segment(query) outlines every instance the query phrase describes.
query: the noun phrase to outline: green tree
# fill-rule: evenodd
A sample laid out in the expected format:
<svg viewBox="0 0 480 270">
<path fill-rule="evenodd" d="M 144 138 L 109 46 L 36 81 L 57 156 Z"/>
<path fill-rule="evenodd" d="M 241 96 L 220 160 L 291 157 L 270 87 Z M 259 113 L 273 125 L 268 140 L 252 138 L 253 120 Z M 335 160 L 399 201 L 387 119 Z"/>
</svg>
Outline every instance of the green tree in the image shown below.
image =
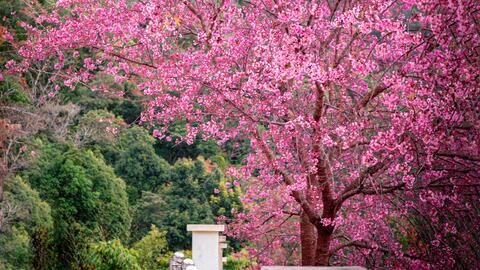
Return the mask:
<svg viewBox="0 0 480 270">
<path fill-rule="evenodd" d="M 96 243 L 91 246 L 90 262 L 96 270 L 139 270 L 141 269 L 138 263 L 138 255 L 136 251 L 125 247 L 122 244 L 119 240 L 113 240 L 107 242 L 101 241 L 103 242 Z"/>
<path fill-rule="evenodd" d="M 45 228 L 51 228 L 52 224 L 51 209 L 48 203 L 41 199 L 37 191 L 33 190 L 28 183 L 19 176 L 9 177 L 5 183 L 5 202 L 8 220 L 12 223 L 24 226 L 31 235 L 37 229 L 42 227 Z M 10 208 L 12 212 L 8 214 Z"/>
<path fill-rule="evenodd" d="M 31 261 L 34 255 L 33 250 L 30 243 L 30 237 L 28 233 L 25 228 L 21 227 L 13 226 L 7 234 L 2 234 L 0 237 L 0 269 L 11 270 L 17 270 L 29 269 Z"/>
<path fill-rule="evenodd" d="M 31 269 L 32 260 L 34 259 L 36 250 L 32 245 L 32 239 L 39 230 L 49 230 L 52 226 L 51 210 L 49 205 L 40 199 L 39 194 L 30 187 L 20 176 L 8 178 L 5 184 L 5 199 L 2 206 L 5 211 L 5 226 L 0 234 L 0 269 Z"/>
<path fill-rule="evenodd" d="M 164 261 L 165 257 L 169 255 L 168 248 L 168 244 L 166 238 L 166 231 L 161 231 L 154 225 L 152 225 L 150 231 L 140 240 L 133 245 L 133 249 L 137 251 L 140 265 L 143 269 L 147 269 L 151 270 L 158 269 L 165 269 Z"/>
<path fill-rule="evenodd" d="M 134 204 L 140 196 L 142 191 L 156 191 L 160 185 L 167 183 L 170 177 L 170 165 L 156 154 L 153 145 L 155 140 L 144 128 L 137 126 L 130 128 L 121 130 L 119 135 L 115 144 L 106 147 L 101 150 L 115 169 L 116 174 L 123 178 L 128 185 L 127 189 L 130 201 Z"/>
<path fill-rule="evenodd" d="M 171 176 L 168 183 L 162 185 L 157 192 L 144 192 L 138 203 L 135 211 L 132 235 L 134 239 L 138 239 L 147 233 L 152 223 L 160 228 L 166 228 L 169 247 L 172 250 L 180 250 L 188 248 L 191 240 L 186 231 L 186 225 L 192 223 L 215 223 L 216 214 L 212 210 L 217 210 L 223 207 L 230 209 L 232 204 L 221 197 L 216 201 L 211 198 L 218 195 L 214 194 L 214 189 L 219 189 L 224 177 L 220 170 L 215 168 L 215 166 L 201 157 L 195 160 L 185 159 L 178 160 L 172 167 Z M 218 203 L 218 207 L 213 205 Z"/>
<path fill-rule="evenodd" d="M 128 201 L 123 180 L 115 175 L 112 168 L 105 164 L 102 157 L 96 156 L 92 151 L 78 149 L 70 145 L 50 144 L 42 149 L 42 154 L 29 170 L 24 173 L 31 184 L 52 207 L 52 215 L 54 219 L 54 232 L 55 248 L 63 268 L 80 268 L 85 261 L 85 254 L 88 242 L 106 239 L 127 239 L 131 220 L 128 209 Z"/>
</svg>

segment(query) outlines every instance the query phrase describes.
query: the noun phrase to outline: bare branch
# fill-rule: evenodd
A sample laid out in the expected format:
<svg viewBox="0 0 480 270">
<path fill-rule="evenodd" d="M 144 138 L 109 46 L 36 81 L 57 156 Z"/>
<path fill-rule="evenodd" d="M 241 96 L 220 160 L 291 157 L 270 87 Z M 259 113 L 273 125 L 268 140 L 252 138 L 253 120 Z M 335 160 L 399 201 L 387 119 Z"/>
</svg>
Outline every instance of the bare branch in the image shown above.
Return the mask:
<svg viewBox="0 0 480 270">
<path fill-rule="evenodd" d="M 393 251 L 382 247 L 376 246 L 371 245 L 364 241 L 354 240 L 339 245 L 331 249 L 330 253 L 330 257 L 331 256 L 340 250 L 347 247 L 352 247 L 380 251 L 387 254 L 393 253 Z M 412 259 L 423 259 L 419 256 L 410 254 L 405 254 L 404 252 L 403 256 Z"/>
<path fill-rule="evenodd" d="M 367 93 L 364 96 L 358 104 L 357 107 L 359 109 L 366 106 L 369 102 L 383 92 L 389 88 L 390 87 L 383 84 L 380 84 L 375 87 L 375 88 L 371 90 Z"/>
<path fill-rule="evenodd" d="M 480 156 L 476 156 L 470 155 L 463 153 L 459 152 L 441 151 L 435 154 L 439 156 L 449 157 L 460 158 L 465 160 L 474 161 L 480 161 Z"/>
<path fill-rule="evenodd" d="M 312 208 L 302 192 L 297 190 L 292 190 L 291 195 L 295 200 L 300 205 L 307 215 L 312 223 L 316 223 L 320 219 L 319 216 L 313 208 Z M 257 138 L 259 141 L 263 152 L 267 158 L 271 162 L 275 162 L 275 157 L 273 153 L 269 147 L 262 141 L 258 135 Z M 280 168 L 277 168 L 276 171 L 278 173 L 282 176 L 284 181 L 287 186 L 293 185 L 295 182 L 293 178 L 284 170 Z"/>
<path fill-rule="evenodd" d="M 359 177 L 348 186 L 346 187 L 339 197 L 335 200 L 337 210 L 338 209 L 339 209 L 343 203 L 345 201 L 351 197 L 356 195 L 362 193 L 364 187 L 363 186 L 364 180 L 368 177 L 375 174 L 383 168 L 386 166 L 383 162 L 380 162 L 370 167 L 369 167 L 362 172 L 361 172 Z"/>
</svg>

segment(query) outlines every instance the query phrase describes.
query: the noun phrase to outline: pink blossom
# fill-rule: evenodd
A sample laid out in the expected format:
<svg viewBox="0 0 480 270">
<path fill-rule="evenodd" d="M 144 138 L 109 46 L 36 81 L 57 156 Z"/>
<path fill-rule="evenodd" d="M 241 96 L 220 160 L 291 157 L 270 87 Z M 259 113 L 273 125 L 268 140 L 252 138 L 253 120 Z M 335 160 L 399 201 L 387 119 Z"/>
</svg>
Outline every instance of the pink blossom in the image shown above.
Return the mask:
<svg viewBox="0 0 480 270">
<path fill-rule="evenodd" d="M 161 132 L 159 130 L 155 129 L 153 132 L 153 136 L 159 138 L 162 136 Z"/>
</svg>

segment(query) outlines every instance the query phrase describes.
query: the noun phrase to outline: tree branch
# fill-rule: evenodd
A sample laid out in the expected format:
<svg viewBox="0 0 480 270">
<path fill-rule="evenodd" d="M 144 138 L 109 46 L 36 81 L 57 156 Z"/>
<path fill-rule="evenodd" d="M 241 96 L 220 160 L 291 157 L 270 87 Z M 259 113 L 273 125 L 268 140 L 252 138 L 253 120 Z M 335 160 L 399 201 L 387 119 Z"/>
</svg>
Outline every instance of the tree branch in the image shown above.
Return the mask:
<svg viewBox="0 0 480 270">
<path fill-rule="evenodd" d="M 357 105 L 358 110 L 359 109 L 365 107 L 370 101 L 383 92 L 390 87 L 385 85 L 382 83 L 378 85 L 373 89 L 366 93 Z"/>
<path fill-rule="evenodd" d="M 379 247 L 374 247 L 366 242 L 364 241 L 354 240 L 343 244 L 341 244 L 331 249 L 330 253 L 329 251 L 330 256 L 331 256 L 340 250 L 347 247 L 353 247 L 365 249 L 375 250 L 380 251 L 387 254 L 392 253 L 392 251 L 385 248 Z M 422 258 L 416 255 L 408 254 L 406 254 L 405 253 L 402 255 L 408 258 L 418 260 Z"/>
<path fill-rule="evenodd" d="M 359 177 L 344 189 L 344 190 L 335 201 L 336 205 L 336 209 L 339 209 L 343 203 L 345 201 L 351 197 L 356 195 L 362 193 L 364 186 L 363 188 L 363 183 L 366 178 L 376 173 L 384 167 L 386 165 L 382 162 L 380 162 L 368 168 L 367 169 L 361 172 Z"/>
<path fill-rule="evenodd" d="M 307 215 L 312 223 L 314 223 L 320 220 L 319 215 L 315 211 L 310 205 L 306 199 L 303 193 L 297 190 L 292 190 L 291 195 L 295 200 L 300 205 Z M 262 150 L 267 158 L 271 163 L 274 163 L 275 159 L 274 155 L 267 145 L 263 141 L 257 134 L 257 139 L 259 140 Z M 282 176 L 284 181 L 287 186 L 293 185 L 295 182 L 293 178 L 286 172 L 280 168 L 277 168 L 274 170 Z"/>
<path fill-rule="evenodd" d="M 134 59 L 129 58 L 119 53 L 113 52 L 107 52 L 103 49 L 99 47 L 95 46 L 89 46 L 92 48 L 103 52 L 108 54 L 126 61 L 129 62 L 139 65 L 141 65 L 156 69 L 159 68 L 155 65 L 143 62 L 138 61 Z"/>
<path fill-rule="evenodd" d="M 465 153 L 456 152 L 444 151 L 440 151 L 435 154 L 435 155 L 447 157 L 453 157 L 460 158 L 465 160 L 474 161 L 480 161 L 480 156 L 470 155 L 469 155 Z"/>
<path fill-rule="evenodd" d="M 314 116 L 314 119 L 317 123 L 319 120 L 323 112 L 323 104 L 324 92 L 320 83 L 319 82 L 315 82 L 316 93 L 316 100 Z"/>
<path fill-rule="evenodd" d="M 360 192 L 363 194 L 368 195 L 379 195 L 384 194 L 391 193 L 404 187 L 405 187 L 405 183 L 400 183 L 400 184 L 392 186 L 382 186 L 376 189 L 372 189 L 374 188 L 368 190 L 364 189 Z"/>
</svg>

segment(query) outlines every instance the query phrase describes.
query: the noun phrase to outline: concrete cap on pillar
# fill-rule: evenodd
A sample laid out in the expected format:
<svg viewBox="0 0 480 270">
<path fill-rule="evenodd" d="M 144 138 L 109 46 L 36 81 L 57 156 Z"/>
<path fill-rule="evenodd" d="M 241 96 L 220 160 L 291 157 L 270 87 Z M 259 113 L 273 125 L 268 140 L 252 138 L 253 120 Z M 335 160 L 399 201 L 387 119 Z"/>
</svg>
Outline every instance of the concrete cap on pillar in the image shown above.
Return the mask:
<svg viewBox="0 0 480 270">
<path fill-rule="evenodd" d="M 187 227 L 187 231 L 191 231 L 193 232 L 197 231 L 212 232 L 223 232 L 225 229 L 225 225 L 221 225 L 205 224 L 188 224 Z"/>
<path fill-rule="evenodd" d="M 184 265 L 194 265 L 194 261 L 191 259 L 185 259 L 183 262 Z"/>
</svg>

